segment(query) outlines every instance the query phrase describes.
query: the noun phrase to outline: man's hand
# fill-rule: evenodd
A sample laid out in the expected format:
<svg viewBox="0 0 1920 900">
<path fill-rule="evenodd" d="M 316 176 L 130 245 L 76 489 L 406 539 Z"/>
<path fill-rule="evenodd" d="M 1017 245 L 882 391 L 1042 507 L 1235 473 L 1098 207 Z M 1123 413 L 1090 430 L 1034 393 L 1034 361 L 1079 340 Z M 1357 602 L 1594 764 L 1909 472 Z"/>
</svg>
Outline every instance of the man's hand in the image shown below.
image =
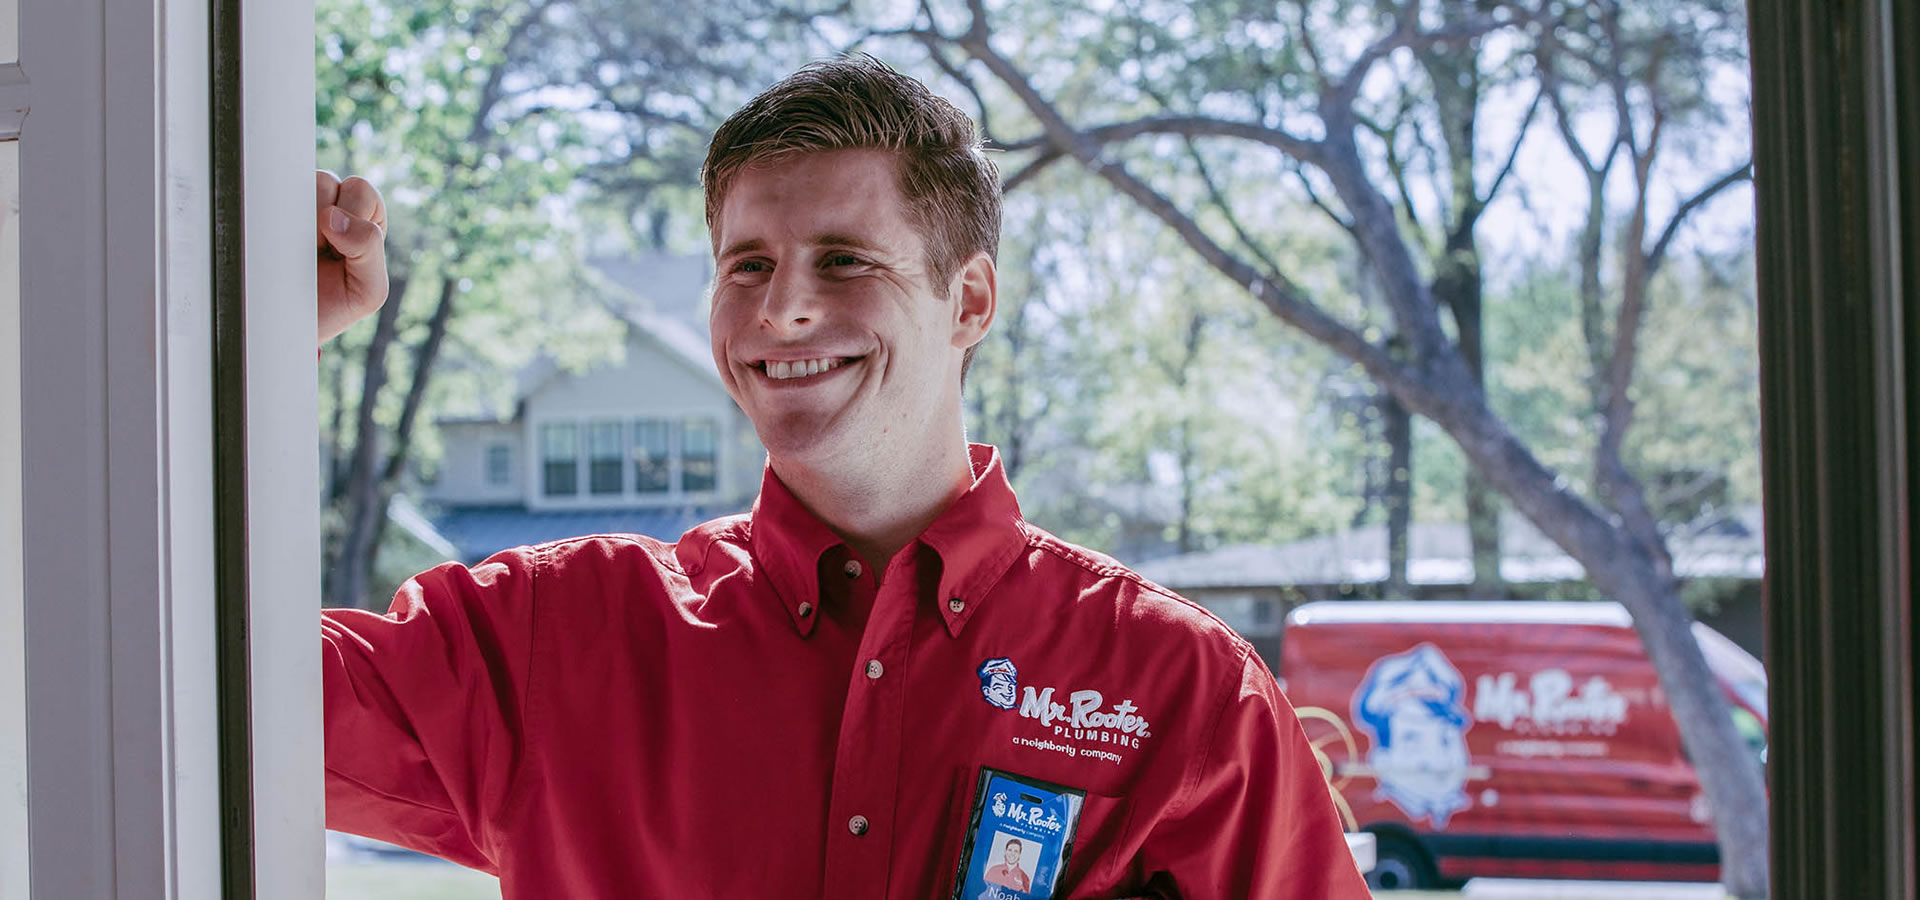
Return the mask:
<svg viewBox="0 0 1920 900">
<path fill-rule="evenodd" d="M 318 340 L 322 344 L 346 330 L 350 325 L 378 310 L 388 297 L 388 280 L 384 247 L 386 212 L 382 196 L 370 182 L 355 176 L 343 181 L 330 172 L 317 171 Z"/>
</svg>

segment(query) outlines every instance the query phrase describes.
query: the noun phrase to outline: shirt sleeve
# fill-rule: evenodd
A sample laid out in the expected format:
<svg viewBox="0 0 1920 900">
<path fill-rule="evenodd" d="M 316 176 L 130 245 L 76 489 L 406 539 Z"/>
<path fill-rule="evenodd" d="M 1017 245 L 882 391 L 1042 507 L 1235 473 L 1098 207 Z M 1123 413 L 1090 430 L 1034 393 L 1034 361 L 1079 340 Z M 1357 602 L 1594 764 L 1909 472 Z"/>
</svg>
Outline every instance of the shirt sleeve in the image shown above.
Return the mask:
<svg viewBox="0 0 1920 900">
<path fill-rule="evenodd" d="M 507 796 L 515 766 L 525 750 L 526 689 L 531 652 L 534 603 L 534 554 L 525 549 L 504 552 L 471 569 L 449 563 L 412 578 L 398 591 L 386 616 L 360 610 L 327 610 L 322 613 L 327 827 L 375 838 L 498 874 L 493 825 Z"/>
<path fill-rule="evenodd" d="M 1157 885 L 1172 882 L 1173 896 L 1188 898 L 1236 897 L 1254 900 L 1368 900 L 1371 896 L 1358 872 L 1331 799 L 1330 790 L 1293 711 L 1263 661 L 1247 651 L 1236 683 L 1230 688 L 1186 801 L 1155 825 L 1142 847 L 1141 860 Z"/>
</svg>

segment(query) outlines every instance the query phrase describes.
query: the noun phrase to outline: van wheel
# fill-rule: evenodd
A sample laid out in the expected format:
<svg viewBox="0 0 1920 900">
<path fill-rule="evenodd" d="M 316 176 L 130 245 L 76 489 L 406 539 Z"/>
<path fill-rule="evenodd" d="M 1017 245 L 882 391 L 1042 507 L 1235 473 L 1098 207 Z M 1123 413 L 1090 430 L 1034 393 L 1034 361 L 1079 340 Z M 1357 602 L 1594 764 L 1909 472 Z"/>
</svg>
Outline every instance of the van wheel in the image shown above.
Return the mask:
<svg viewBox="0 0 1920 900">
<path fill-rule="evenodd" d="M 1376 865 L 1366 876 L 1367 885 L 1374 890 L 1405 890 L 1428 889 L 1437 886 L 1438 880 L 1433 864 L 1423 849 L 1417 843 L 1395 835 L 1376 833 Z"/>
</svg>

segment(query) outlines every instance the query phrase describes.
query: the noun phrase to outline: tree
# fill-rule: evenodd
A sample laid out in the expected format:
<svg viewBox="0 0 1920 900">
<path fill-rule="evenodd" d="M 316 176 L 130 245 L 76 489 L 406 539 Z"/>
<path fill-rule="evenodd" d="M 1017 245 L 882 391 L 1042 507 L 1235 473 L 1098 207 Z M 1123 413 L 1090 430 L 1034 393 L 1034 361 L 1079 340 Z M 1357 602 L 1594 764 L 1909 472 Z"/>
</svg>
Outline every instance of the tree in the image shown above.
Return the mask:
<svg viewBox="0 0 1920 900">
<path fill-rule="evenodd" d="M 1185 263 L 1178 242 L 1156 229 L 1152 220 L 1088 175 L 1065 167 L 1044 172 L 1009 197 L 1000 255 L 1000 306 L 996 322 L 975 358 L 966 389 L 970 436 L 998 446 L 1028 518 L 1066 538 L 1132 560 L 1241 542 L 1282 542 L 1339 528 L 1353 517 L 1360 426 L 1317 402 L 1334 383 L 1351 382 L 1349 366 L 1239 301 L 1237 286 Z M 1278 249 L 1333 282 L 1351 262 L 1331 228 L 1301 229 Z"/>
<path fill-rule="evenodd" d="M 560 261 L 559 235 L 541 201 L 559 194 L 570 181 L 575 132 L 530 99 L 527 50 L 554 4 L 543 0 L 500 7 L 468 0 L 420 0 L 382 4 L 322 3 L 317 46 L 319 154 L 323 164 L 370 175 L 388 187 L 393 210 L 388 252 L 393 261 L 390 297 L 367 333 L 358 330 L 323 357 L 323 412 L 328 421 L 325 595 L 336 603 L 378 604 L 369 587 L 391 497 L 408 471 L 424 416 L 442 376 L 441 358 L 449 340 L 460 340 L 462 317 L 484 326 L 466 341 L 465 358 L 498 356 L 475 348 L 507 343 L 505 335 L 550 332 L 557 308 L 581 295 L 563 276 L 554 281 L 574 290 L 528 293 L 514 273 Z"/>
<path fill-rule="evenodd" d="M 1264 5 L 1214 4 L 1187 12 L 1185 5 L 1142 0 L 1094 13 L 1054 12 L 1050 29 L 1020 19 L 1043 14 L 1015 7 L 989 13 L 984 0 L 968 0 L 964 14 L 949 21 L 924 2 L 911 22 L 875 34 L 911 38 L 969 81 L 983 75 L 1039 135 L 1026 142 L 1037 165 L 1069 160 L 1154 216 L 1203 261 L 1276 316 L 1356 364 L 1407 409 L 1438 424 L 1459 446 L 1473 469 L 1583 566 L 1595 584 L 1628 607 L 1656 668 L 1715 815 L 1725 883 L 1736 897 L 1766 894 L 1766 799 L 1758 764 L 1747 754 L 1696 643 L 1659 529 L 1651 526 L 1632 473 L 1601 458 L 1594 496 L 1581 495 L 1538 458 L 1495 411 L 1467 353 L 1442 322 L 1441 306 L 1377 160 L 1364 144 L 1364 118 L 1377 101 L 1374 77 L 1394 57 L 1478 39 L 1522 41 L 1550 55 L 1570 33 L 1590 34 L 1587 9 L 1612 10 L 1599 32 L 1623 48 L 1601 61 L 1628 62 L 1628 47 L 1654 47 L 1653 59 L 1684 46 L 1659 19 L 1623 16 L 1614 2 L 1538 8 L 1485 2 L 1454 16 L 1430 15 L 1422 3 Z M 1172 177 L 1156 172 L 1131 148 L 1171 138 L 1236 143 L 1274 153 L 1274 173 L 1301 166 L 1327 188 L 1329 211 L 1338 217 L 1374 273 L 1392 330 L 1369 334 L 1338 314 L 1306 283 L 1259 254 L 1244 230 L 1231 226 L 1243 204 L 1220 201 L 1196 211 L 1170 197 Z M 1107 38 L 1129 28 L 1135 32 L 1119 84 L 1174 85 L 1179 105 L 1155 103 L 1154 91 L 1112 89 L 1091 96 L 1073 63 L 1102 52 L 1081 45 L 1084 34 Z M 1635 360 L 1627 345 L 1618 345 L 1607 364 L 1608 402 L 1625 405 Z M 1640 78 L 1640 93 L 1658 95 L 1666 81 L 1641 79 L 1645 65 L 1607 79 L 1610 86 Z M 1702 5 L 1684 27 L 1738 28 Z M 1601 454 L 1616 455 L 1628 416 L 1603 431 Z M 1644 244 L 1630 245 L 1629 265 L 1645 266 Z M 1364 38 L 1318 45 L 1315 34 Z M 1623 320 L 1614 335 L 1633 335 L 1639 325 Z M 1671 234 L 1696 206 L 1677 211 Z M 1643 177 L 1652 176 L 1651 157 L 1642 153 Z"/>
</svg>

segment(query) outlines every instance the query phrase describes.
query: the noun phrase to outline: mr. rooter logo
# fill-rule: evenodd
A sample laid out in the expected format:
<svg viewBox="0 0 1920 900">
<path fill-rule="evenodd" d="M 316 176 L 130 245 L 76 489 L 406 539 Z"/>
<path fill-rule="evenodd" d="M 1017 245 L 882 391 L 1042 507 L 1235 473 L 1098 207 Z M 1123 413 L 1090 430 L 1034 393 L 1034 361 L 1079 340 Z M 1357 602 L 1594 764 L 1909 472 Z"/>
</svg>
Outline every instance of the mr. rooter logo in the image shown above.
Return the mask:
<svg viewBox="0 0 1920 900">
<path fill-rule="evenodd" d="M 1498 724 L 1502 728 L 1525 733 L 1560 736 L 1591 735 L 1612 735 L 1627 718 L 1628 702 L 1604 677 L 1596 675 L 1576 684 L 1576 679 L 1564 669 L 1552 668 L 1533 673 L 1523 690 L 1518 673 L 1483 674 L 1476 679 L 1473 716 L 1476 721 Z"/>
</svg>

